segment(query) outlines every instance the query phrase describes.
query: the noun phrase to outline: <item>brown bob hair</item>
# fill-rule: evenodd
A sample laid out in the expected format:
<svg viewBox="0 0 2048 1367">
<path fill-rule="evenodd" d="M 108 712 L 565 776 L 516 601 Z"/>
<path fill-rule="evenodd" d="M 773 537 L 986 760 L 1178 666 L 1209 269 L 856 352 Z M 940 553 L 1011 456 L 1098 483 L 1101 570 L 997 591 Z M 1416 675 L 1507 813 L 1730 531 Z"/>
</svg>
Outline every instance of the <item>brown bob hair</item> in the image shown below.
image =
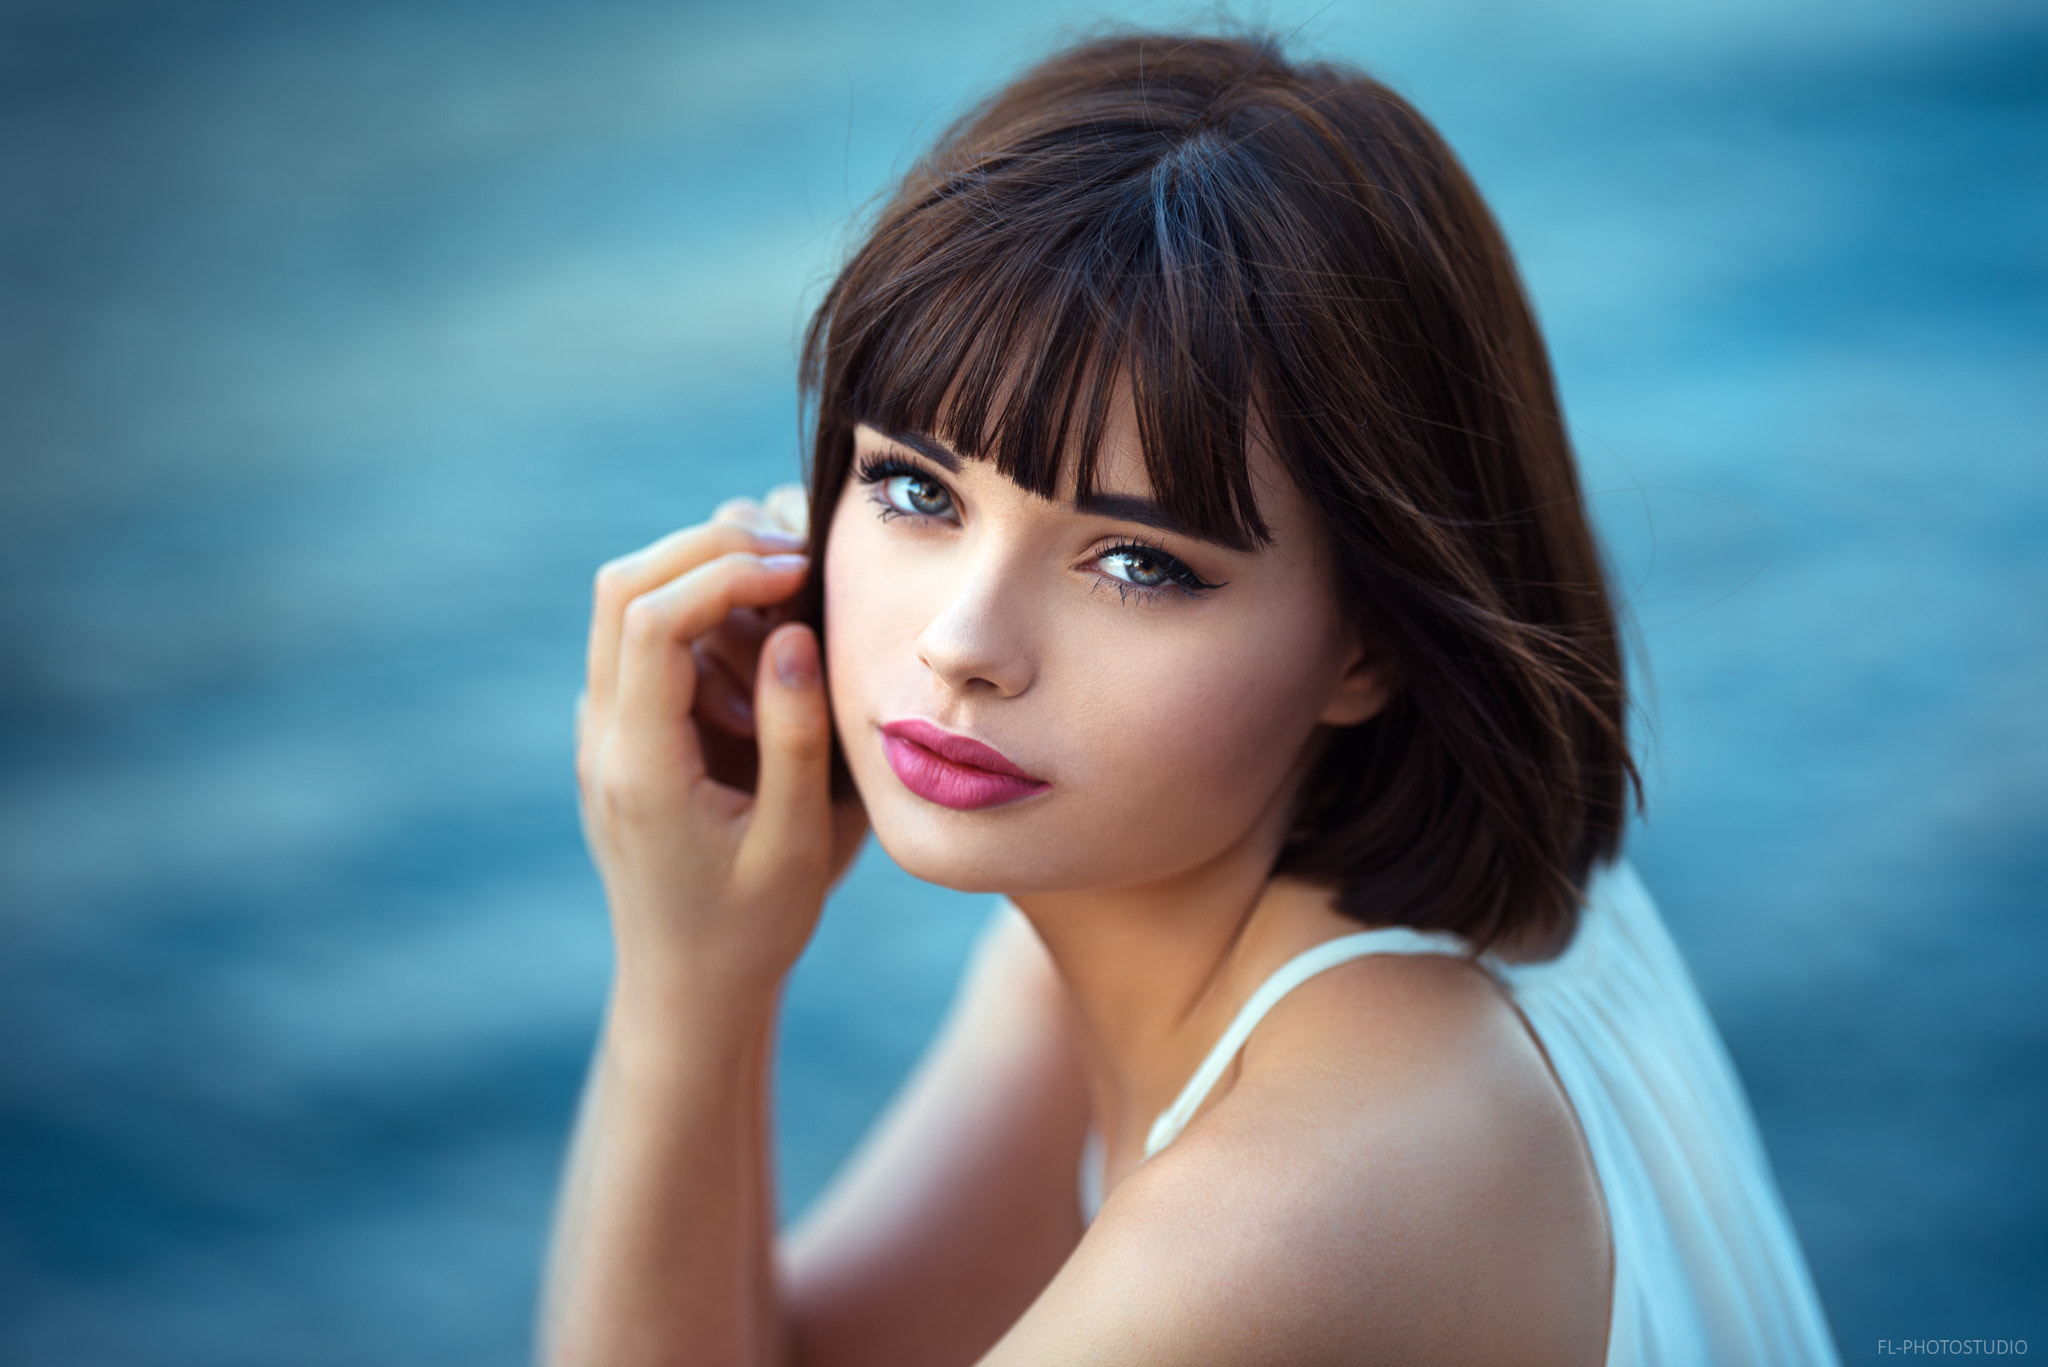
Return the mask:
<svg viewBox="0 0 2048 1367">
<path fill-rule="evenodd" d="M 824 297 L 805 336 L 800 380 L 813 439 L 807 470 L 815 565 L 849 472 L 856 424 L 937 436 L 1039 495 L 1052 497 L 1069 460 L 1085 497 L 1117 385 L 1129 385 L 1154 499 L 1199 534 L 1243 550 L 1267 542 L 1246 463 L 1254 423 L 1323 520 L 1345 610 L 1397 666 L 1403 687 L 1378 717 L 1335 733 L 1305 785 L 1275 871 L 1336 886 L 1338 907 L 1365 921 L 1455 930 L 1482 948 L 1525 930 L 1540 944 L 1570 935 L 1589 871 L 1616 853 L 1636 772 L 1627 747 L 1624 673 L 1609 589 L 1586 517 L 1546 353 L 1504 240 L 1472 183 L 1434 128 L 1389 88 L 1340 64 L 1288 62 L 1271 39 L 1138 33 L 1098 39 L 1056 54 L 969 112 L 909 172 Z M 823 628 L 815 581 L 806 615 Z"/>
</svg>

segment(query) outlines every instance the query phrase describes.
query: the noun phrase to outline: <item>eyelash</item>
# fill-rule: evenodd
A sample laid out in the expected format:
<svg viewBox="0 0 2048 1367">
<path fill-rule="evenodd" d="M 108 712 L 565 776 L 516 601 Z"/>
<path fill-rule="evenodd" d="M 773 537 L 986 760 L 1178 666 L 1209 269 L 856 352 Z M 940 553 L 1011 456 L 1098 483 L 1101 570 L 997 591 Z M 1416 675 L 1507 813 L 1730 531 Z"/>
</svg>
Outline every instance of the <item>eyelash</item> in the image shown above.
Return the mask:
<svg viewBox="0 0 2048 1367">
<path fill-rule="evenodd" d="M 1105 575 L 1117 588 L 1121 602 L 1135 595 L 1142 601 L 1153 601 L 1175 592 L 1194 599 L 1222 585 L 1204 581 L 1177 557 L 1140 538 L 1131 538 L 1106 548 L 1094 557 L 1099 560 L 1124 552 L 1134 552 L 1154 560 L 1171 584 L 1143 585 Z M 942 488 L 943 484 L 924 469 L 904 461 L 888 457 L 866 457 L 858 463 L 855 474 L 860 483 L 872 489 L 871 499 L 884 522 L 904 517 L 924 518 L 929 515 L 908 513 L 889 502 L 882 487 L 890 478 L 907 477 Z"/>
<path fill-rule="evenodd" d="M 890 503 L 882 487 L 890 478 L 905 477 L 943 488 L 942 484 L 923 469 L 903 461 L 885 457 L 866 457 L 857 464 L 856 475 L 860 483 L 873 489 L 871 499 L 877 507 L 883 521 L 922 515 L 908 513 Z"/>
</svg>

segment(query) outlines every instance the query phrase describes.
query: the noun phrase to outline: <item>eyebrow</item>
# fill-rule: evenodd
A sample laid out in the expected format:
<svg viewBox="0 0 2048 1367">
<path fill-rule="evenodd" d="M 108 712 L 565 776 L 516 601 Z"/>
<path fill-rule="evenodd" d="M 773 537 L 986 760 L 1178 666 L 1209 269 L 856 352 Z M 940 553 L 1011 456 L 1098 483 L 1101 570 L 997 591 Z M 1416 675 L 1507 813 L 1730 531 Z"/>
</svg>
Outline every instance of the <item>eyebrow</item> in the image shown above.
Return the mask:
<svg viewBox="0 0 2048 1367">
<path fill-rule="evenodd" d="M 1147 497 L 1092 491 L 1074 507 L 1076 512 L 1130 522 L 1205 543 L 1220 545 L 1226 544 L 1198 532 Z M 927 434 L 908 431 L 889 431 L 881 433 L 887 440 L 907 448 L 953 474 L 958 474 L 964 466 L 963 458 L 946 444 Z"/>
<path fill-rule="evenodd" d="M 935 438 L 921 433 L 906 431 L 891 431 L 882 433 L 888 440 L 908 448 L 943 468 L 949 473 L 958 474 L 963 466 L 962 458 L 949 447 Z"/>
</svg>

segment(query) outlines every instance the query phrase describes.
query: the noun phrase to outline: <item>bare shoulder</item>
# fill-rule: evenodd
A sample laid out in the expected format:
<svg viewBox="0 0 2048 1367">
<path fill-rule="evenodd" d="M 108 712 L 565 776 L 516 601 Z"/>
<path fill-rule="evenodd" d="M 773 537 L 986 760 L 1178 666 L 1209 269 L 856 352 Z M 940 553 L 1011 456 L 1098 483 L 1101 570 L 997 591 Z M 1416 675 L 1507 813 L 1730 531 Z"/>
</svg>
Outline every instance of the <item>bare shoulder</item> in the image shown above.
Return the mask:
<svg viewBox="0 0 2048 1367">
<path fill-rule="evenodd" d="M 1385 956 L 1333 968 L 1290 994 L 1255 1032 L 1228 1091 L 1175 1142 L 1120 1184 L 1062 1274 L 990 1361 L 1436 1362 L 1599 1365 L 1605 1350 L 1611 1275 L 1604 1206 L 1571 1110 L 1513 1005 L 1479 969 L 1441 956 Z"/>
</svg>

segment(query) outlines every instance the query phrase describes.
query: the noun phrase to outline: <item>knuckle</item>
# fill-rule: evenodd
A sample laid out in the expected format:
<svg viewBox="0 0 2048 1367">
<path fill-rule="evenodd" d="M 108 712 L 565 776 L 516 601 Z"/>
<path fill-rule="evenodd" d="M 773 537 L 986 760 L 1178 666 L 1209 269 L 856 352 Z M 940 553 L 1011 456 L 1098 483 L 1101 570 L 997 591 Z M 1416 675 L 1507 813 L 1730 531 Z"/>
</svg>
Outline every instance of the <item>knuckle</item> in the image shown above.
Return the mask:
<svg viewBox="0 0 2048 1367">
<path fill-rule="evenodd" d="M 643 816 L 659 804 L 660 796 L 655 778 L 644 765 L 613 759 L 598 766 L 599 771 L 594 777 L 594 793 L 607 813 L 616 818 L 630 820 Z"/>
<path fill-rule="evenodd" d="M 808 501 L 806 492 L 802 484 L 784 483 L 770 490 L 764 501 L 764 509 L 769 515 L 793 530 L 801 530 L 808 516 Z"/>
<path fill-rule="evenodd" d="M 626 603 L 622 617 L 622 631 L 629 640 L 644 641 L 663 632 L 667 618 L 662 600 L 651 594 L 643 594 Z"/>
<path fill-rule="evenodd" d="M 807 707 L 779 719 L 773 744 L 788 758 L 805 767 L 822 763 L 829 746 L 831 729 L 821 710 Z"/>
<path fill-rule="evenodd" d="M 829 744 L 830 730 L 825 718 L 811 709 L 805 709 L 804 714 L 791 720 L 785 735 L 785 747 L 793 757 L 807 762 L 822 758 Z"/>
<path fill-rule="evenodd" d="M 730 550 L 708 561 L 690 574 L 692 585 L 706 595 L 728 594 L 735 583 L 758 566 L 759 558 L 746 550 Z"/>
<path fill-rule="evenodd" d="M 631 562 L 630 557 L 620 557 L 606 562 L 600 566 L 594 577 L 593 594 L 596 601 L 600 606 L 615 604 L 630 596 L 630 587 L 632 579 Z"/>
<path fill-rule="evenodd" d="M 644 793 L 626 776 L 608 769 L 600 778 L 595 795 L 608 823 L 616 824 L 630 821 L 640 815 L 646 804 Z"/>
<path fill-rule="evenodd" d="M 777 746 L 785 763 L 792 769 L 807 776 L 811 771 L 821 766 L 825 756 L 825 747 L 821 739 L 805 735 L 794 735 L 786 733 L 778 739 Z"/>
<path fill-rule="evenodd" d="M 693 564 L 709 563 L 731 552 L 732 548 L 749 544 L 751 532 L 749 527 L 729 517 L 718 517 L 697 529 L 692 537 L 693 553 Z"/>
</svg>

